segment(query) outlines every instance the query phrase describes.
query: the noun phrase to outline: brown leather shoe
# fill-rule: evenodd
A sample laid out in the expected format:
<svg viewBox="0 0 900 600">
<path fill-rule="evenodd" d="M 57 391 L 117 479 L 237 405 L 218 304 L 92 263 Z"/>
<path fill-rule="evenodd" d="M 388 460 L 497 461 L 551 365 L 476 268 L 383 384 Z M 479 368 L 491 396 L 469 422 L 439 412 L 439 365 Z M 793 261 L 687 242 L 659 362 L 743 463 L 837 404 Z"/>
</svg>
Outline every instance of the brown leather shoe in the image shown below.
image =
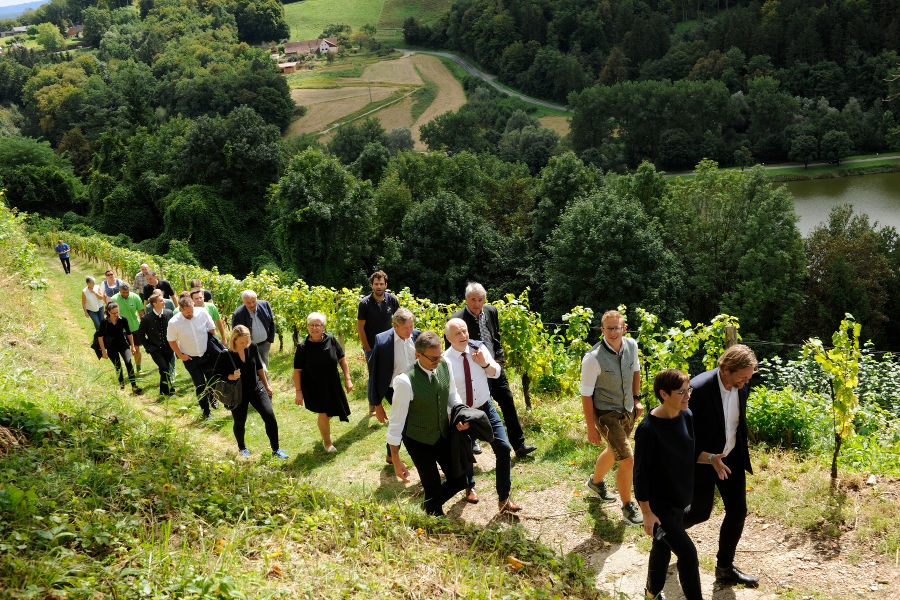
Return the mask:
<svg viewBox="0 0 900 600">
<path fill-rule="evenodd" d="M 474 488 L 466 488 L 466 495 L 465 499 L 467 503 L 474 504 L 478 504 L 479 500 Z"/>
<path fill-rule="evenodd" d="M 500 513 L 511 512 L 515 513 L 521 511 L 521 506 L 517 504 L 510 498 L 506 499 L 508 500 L 498 502 L 498 509 Z"/>
</svg>

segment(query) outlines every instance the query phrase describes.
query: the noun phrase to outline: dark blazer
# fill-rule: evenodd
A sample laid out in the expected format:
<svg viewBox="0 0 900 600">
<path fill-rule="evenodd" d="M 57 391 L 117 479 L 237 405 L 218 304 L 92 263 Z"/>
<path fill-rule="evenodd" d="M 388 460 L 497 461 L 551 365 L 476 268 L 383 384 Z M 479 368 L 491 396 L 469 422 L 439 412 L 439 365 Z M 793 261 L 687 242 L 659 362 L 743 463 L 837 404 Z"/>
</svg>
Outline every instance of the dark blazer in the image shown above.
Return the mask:
<svg viewBox="0 0 900 600">
<path fill-rule="evenodd" d="M 138 331 L 143 334 L 145 339 L 143 344 L 147 351 L 151 354 L 160 350 L 170 350 L 166 335 L 169 321 L 173 316 L 173 312 L 168 309 L 164 309 L 158 317 L 151 307 L 146 311 L 144 316 L 141 320 Z"/>
<path fill-rule="evenodd" d="M 472 440 L 476 438 L 491 444 L 494 440 L 493 429 L 485 412 L 481 410 L 457 404 L 452 407 L 450 415 L 451 425 L 449 431 L 450 452 L 449 473 L 445 473 L 448 478 L 460 477 L 471 473 L 475 459 L 472 449 Z M 469 423 L 469 429 L 462 432 L 456 429 L 457 423 Z"/>
<path fill-rule="evenodd" d="M 368 387 L 368 398 L 370 406 L 377 406 L 386 398 L 389 404 L 392 399 L 393 391 L 390 387 L 394 366 L 394 345 L 393 341 L 394 331 L 393 327 L 376 335 L 372 355 L 369 361 L 369 377 L 371 383 Z M 415 328 L 411 335 L 412 341 L 416 340 L 421 331 Z"/>
<path fill-rule="evenodd" d="M 270 343 L 274 342 L 275 334 L 275 326 L 273 312 L 268 302 L 261 300 L 257 300 L 256 314 L 266 329 L 267 337 L 266 341 Z M 242 304 L 233 313 L 231 326 L 233 328 L 239 325 L 243 325 L 252 331 L 251 322 L 251 316 L 249 310 Z"/>
<path fill-rule="evenodd" d="M 500 331 L 498 313 L 497 309 L 491 305 L 485 304 L 482 309 L 485 314 L 487 327 L 491 334 L 494 359 L 499 365 L 503 366 L 505 362 L 505 357 L 500 337 Z M 451 318 L 460 318 L 466 322 L 470 339 L 482 341 L 480 330 L 477 319 L 465 307 L 451 315 Z M 445 341 L 445 347 L 449 347 L 449 342 Z"/>
<path fill-rule="evenodd" d="M 718 380 L 719 369 L 717 368 L 698 375 L 691 379 L 690 384 L 693 390 L 689 403 L 694 419 L 695 448 L 697 452 L 721 452 L 725 445 L 725 420 Z M 752 473 L 748 445 L 748 432 L 746 420 L 746 406 L 749 393 L 749 383 L 738 391 L 739 419 L 736 435 L 735 447 L 732 451 L 741 454 L 747 472 Z"/>
</svg>

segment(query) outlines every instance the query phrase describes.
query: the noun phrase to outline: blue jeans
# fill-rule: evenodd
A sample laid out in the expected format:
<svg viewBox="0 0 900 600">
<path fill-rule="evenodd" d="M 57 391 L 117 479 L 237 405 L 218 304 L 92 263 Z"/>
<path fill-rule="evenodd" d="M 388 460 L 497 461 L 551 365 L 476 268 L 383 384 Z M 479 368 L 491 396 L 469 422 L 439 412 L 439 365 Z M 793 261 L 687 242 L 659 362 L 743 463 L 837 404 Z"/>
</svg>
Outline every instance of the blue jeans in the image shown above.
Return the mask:
<svg viewBox="0 0 900 600">
<path fill-rule="evenodd" d="M 104 317 L 104 308 L 101 306 L 97 311 L 93 311 L 87 310 L 88 315 L 91 319 L 94 325 L 96 331 L 98 331 L 100 327 L 100 324 Z"/>
<path fill-rule="evenodd" d="M 511 458 L 510 453 L 512 449 L 502 421 L 492 401 L 488 400 L 481 408 L 486 414 L 493 430 L 494 440 L 491 445 L 496 457 L 496 489 L 499 501 L 504 501 L 509 498 L 511 487 Z M 474 488 L 475 484 L 474 475 L 470 475 L 467 487 Z"/>
</svg>

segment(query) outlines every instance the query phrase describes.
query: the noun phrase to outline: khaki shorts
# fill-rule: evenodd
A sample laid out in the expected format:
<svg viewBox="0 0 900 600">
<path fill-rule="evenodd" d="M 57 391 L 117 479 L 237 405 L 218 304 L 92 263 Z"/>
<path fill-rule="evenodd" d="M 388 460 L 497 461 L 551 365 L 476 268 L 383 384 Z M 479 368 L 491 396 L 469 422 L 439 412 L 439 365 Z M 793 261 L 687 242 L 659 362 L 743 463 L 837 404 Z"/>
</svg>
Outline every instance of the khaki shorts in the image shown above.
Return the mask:
<svg viewBox="0 0 900 600">
<path fill-rule="evenodd" d="M 634 425 L 634 417 L 633 412 L 599 411 L 595 410 L 595 424 L 597 429 L 606 442 L 608 447 L 617 461 L 632 458 L 633 454 L 629 438 Z"/>
</svg>

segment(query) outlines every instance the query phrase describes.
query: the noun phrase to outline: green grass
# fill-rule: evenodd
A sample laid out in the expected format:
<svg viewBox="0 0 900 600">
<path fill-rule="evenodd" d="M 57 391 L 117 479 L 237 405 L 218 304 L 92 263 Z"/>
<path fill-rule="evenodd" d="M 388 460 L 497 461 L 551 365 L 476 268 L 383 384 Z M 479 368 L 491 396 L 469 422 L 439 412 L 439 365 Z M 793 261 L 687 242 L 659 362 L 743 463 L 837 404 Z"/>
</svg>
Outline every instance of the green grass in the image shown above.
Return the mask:
<svg viewBox="0 0 900 600">
<path fill-rule="evenodd" d="M 413 93 L 413 97 L 415 101 L 411 109 L 411 113 L 412 121 L 415 123 L 424 112 L 432 103 L 436 97 L 438 92 L 438 87 L 436 83 L 425 77 L 416 66 L 415 69 L 424 82 L 424 86 L 420 88 Z"/>
<path fill-rule="evenodd" d="M 840 166 L 834 165 L 811 166 L 807 168 L 797 167 L 767 171 L 772 178 L 778 181 L 841 177 L 851 175 L 859 175 L 876 173 L 900 171 L 900 159 L 885 159 L 862 163 L 849 164 L 843 161 Z"/>
<path fill-rule="evenodd" d="M 440 16 L 448 10 L 452 4 L 454 0 L 385 0 L 378 24 L 378 28 L 402 28 L 404 21 L 409 17 L 414 17 L 422 24 L 431 24 L 438 20 Z"/>
<path fill-rule="evenodd" d="M 315 70 L 305 70 L 299 71 L 285 75 L 285 78 L 291 88 L 335 87 L 340 87 L 336 80 L 343 78 L 357 78 L 361 76 L 364 69 L 362 65 L 354 64 L 346 68 L 337 68 L 325 69 L 317 67 Z"/>
<path fill-rule="evenodd" d="M 285 17 L 290 29 L 291 40 L 298 41 L 318 38 L 326 25 L 333 23 L 345 23 L 349 25 L 356 31 L 363 25 L 368 24 L 377 25 L 385 0 L 304 0 L 284 5 Z"/>
</svg>

